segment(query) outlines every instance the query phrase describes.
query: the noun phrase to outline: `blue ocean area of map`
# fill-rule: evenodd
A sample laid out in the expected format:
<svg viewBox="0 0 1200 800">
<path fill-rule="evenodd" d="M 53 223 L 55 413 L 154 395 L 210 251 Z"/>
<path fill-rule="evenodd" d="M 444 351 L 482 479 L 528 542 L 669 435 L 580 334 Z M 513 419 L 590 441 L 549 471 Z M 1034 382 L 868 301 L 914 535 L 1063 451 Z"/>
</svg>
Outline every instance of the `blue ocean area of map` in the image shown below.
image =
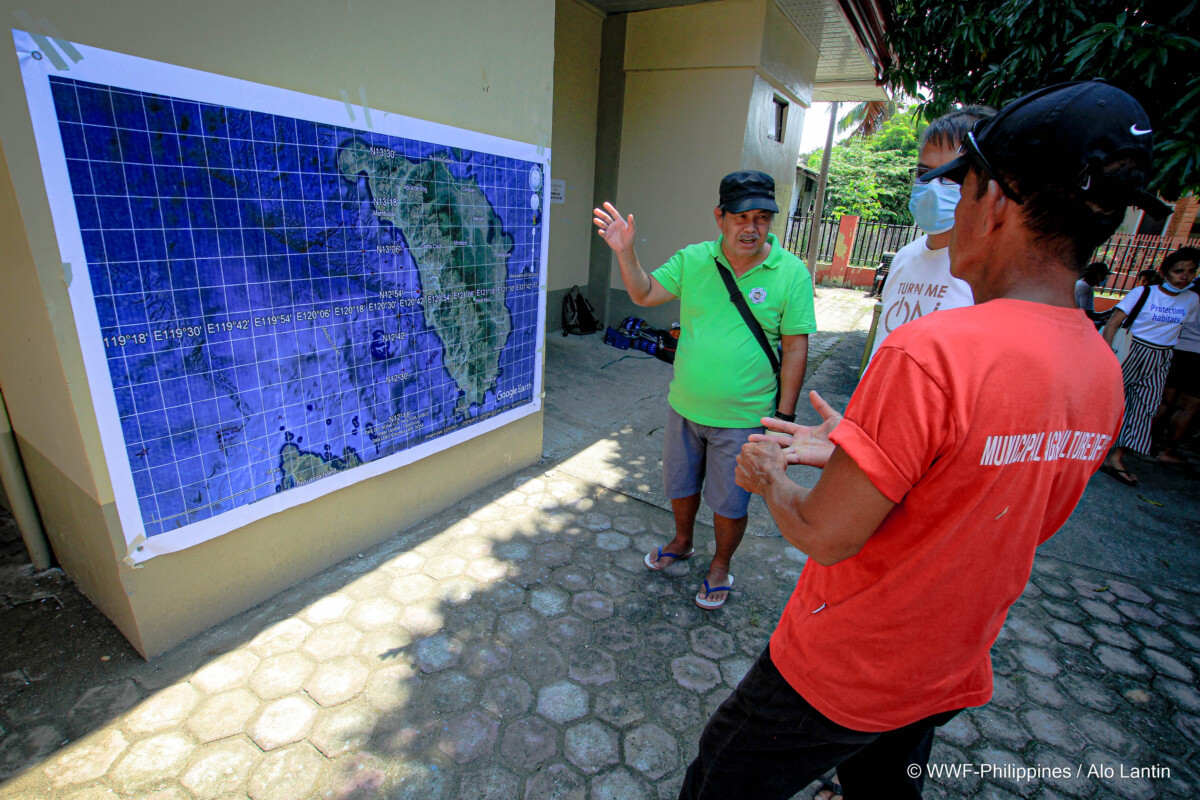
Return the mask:
<svg viewBox="0 0 1200 800">
<path fill-rule="evenodd" d="M 389 455 L 534 401 L 540 270 L 545 225 L 539 201 L 541 165 L 523 160 L 298 119 L 53 77 L 50 83 L 127 456 L 147 537 L 162 534 Z M 479 325 L 494 337 L 494 346 L 468 348 L 480 365 L 467 383 L 444 329 L 431 324 L 428 312 L 428 263 L 408 245 L 413 232 L 381 212 L 378 191 L 389 163 L 424 164 L 443 161 L 458 190 L 475 184 L 486 202 L 483 213 L 500 221 L 487 240 L 499 255 L 500 283 L 472 308 L 491 309 Z M 361 160 L 380 152 L 379 173 L 345 174 L 347 147 Z"/>
</svg>

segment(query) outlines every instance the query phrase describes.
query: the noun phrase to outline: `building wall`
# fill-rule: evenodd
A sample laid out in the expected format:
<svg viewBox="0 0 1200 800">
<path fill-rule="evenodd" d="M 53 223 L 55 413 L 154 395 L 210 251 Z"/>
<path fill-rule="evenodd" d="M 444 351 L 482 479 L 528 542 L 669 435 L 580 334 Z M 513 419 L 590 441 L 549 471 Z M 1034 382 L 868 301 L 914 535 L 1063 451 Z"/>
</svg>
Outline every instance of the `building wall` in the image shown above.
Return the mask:
<svg viewBox="0 0 1200 800">
<path fill-rule="evenodd" d="M 763 170 L 776 179 L 777 202 L 782 212 L 777 215 L 772 231 L 782 239 L 786 232 L 787 210 L 791 208 L 795 184 L 795 171 L 802 135 L 805 111 L 811 104 L 813 79 L 816 73 L 818 53 L 787 19 L 774 2 L 768 2 L 766 6 L 761 55 L 748 114 L 743 156 L 743 168 Z M 769 139 L 766 134 L 773 124 L 776 96 L 788 103 L 784 140 L 780 141 Z"/>
<path fill-rule="evenodd" d="M 591 239 L 594 235 L 591 215 L 596 161 L 596 133 L 603 15 L 573 0 L 556 0 L 555 35 L 553 136 L 555 144 L 551 166 L 551 179 L 566 181 L 565 203 L 550 205 L 550 237 L 547 285 L 547 330 L 561 330 L 561 299 L 572 286 L 578 285 L 587 292 Z"/>
<path fill-rule="evenodd" d="M 787 223 L 787 211 L 791 206 L 795 183 L 795 167 L 803 126 L 803 108 L 791 100 L 774 84 L 756 72 L 754 76 L 744 134 L 742 157 L 742 169 L 758 169 L 773 176 L 776 183 L 776 200 L 779 210 L 771 229 L 781 240 L 785 235 Z M 785 117 L 784 138 L 778 141 L 769 137 L 775 122 L 776 97 L 788 103 Z"/>
<path fill-rule="evenodd" d="M 0 97 L 7 112 L 0 116 L 0 269 L 6 289 L 0 293 L 0 383 L 37 502 L 57 558 L 79 586 L 145 656 L 157 653 L 540 457 L 541 414 L 532 415 L 464 445 L 270 517 L 183 552 L 157 557 L 136 570 L 118 561 L 125 554 L 66 290 L 68 275 L 83 276 L 81 264 L 65 270 L 57 248 L 15 54 L 7 37 L 0 58 Z M 48 19 L 67 40 L 334 99 L 344 90 L 355 99 L 362 86 L 372 107 L 531 143 L 551 143 L 555 3 L 551 0 L 448 0 L 438 3 L 359 0 L 347 5 L 313 0 L 205 0 L 43 0 L 32 15 Z M 17 0 L 0 0 L 0 16 L 11 21 L 24 4 Z"/>
<path fill-rule="evenodd" d="M 637 248 L 640 261 L 648 271 L 664 263 L 680 246 L 718 236 L 713 210 L 718 202 L 718 185 L 723 175 L 741 168 L 748 104 L 755 78 L 753 69 L 627 71 L 618 198 L 614 204 L 623 215 L 634 214 L 637 231 Z M 613 288 L 621 288 L 619 271 L 613 267 Z"/>
<path fill-rule="evenodd" d="M 709 2 L 636 13 L 629 16 L 625 65 L 627 71 L 722 68 L 732 65 L 755 66 L 760 63 L 767 2 L 763 0 L 720 0 Z"/>
<path fill-rule="evenodd" d="M 718 232 L 713 217 L 721 177 L 738 169 L 758 169 L 775 176 L 779 207 L 786 209 L 790 202 L 803 123 L 802 109 L 809 104 L 818 55 L 771 0 L 722 0 L 715 2 L 629 14 L 625 56 L 626 77 L 617 209 L 636 218 L 639 261 L 650 271 L 685 244 L 715 238 Z M 609 321 L 633 314 L 663 327 L 679 317 L 675 301 L 653 309 L 635 307 L 625 293 L 614 257 L 610 259 Z M 777 95 L 789 102 L 789 120 L 781 143 L 768 139 Z M 786 230 L 786 214 L 779 214 L 773 230 L 780 237 Z"/>
<path fill-rule="evenodd" d="M 767 2 L 765 10 L 764 29 L 762 35 L 762 47 L 759 64 L 765 76 L 775 83 L 780 91 L 804 108 L 811 106 L 813 89 L 819 54 L 809 42 L 790 22 L 775 2 Z M 799 136 L 801 125 L 796 132 Z"/>
</svg>

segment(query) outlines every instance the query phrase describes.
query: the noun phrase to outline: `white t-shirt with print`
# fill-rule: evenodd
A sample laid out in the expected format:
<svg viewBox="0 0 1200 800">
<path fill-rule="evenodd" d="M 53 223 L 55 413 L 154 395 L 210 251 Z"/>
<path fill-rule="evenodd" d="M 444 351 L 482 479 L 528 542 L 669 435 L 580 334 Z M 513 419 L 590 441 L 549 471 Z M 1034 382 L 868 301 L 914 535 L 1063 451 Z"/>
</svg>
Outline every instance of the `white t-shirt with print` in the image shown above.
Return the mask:
<svg viewBox="0 0 1200 800">
<path fill-rule="evenodd" d="M 923 235 L 897 252 L 888 273 L 881 299 L 883 306 L 871 355 L 872 359 L 888 335 L 903 323 L 919 318 L 931 312 L 975 305 L 970 285 L 950 274 L 949 248 L 931 250 L 927 245 L 927 236 Z"/>
<path fill-rule="evenodd" d="M 1150 287 L 1150 295 L 1134 322 L 1130 330 L 1134 337 L 1148 343 L 1164 347 L 1174 347 L 1186 322 L 1192 322 L 1200 311 L 1200 296 L 1190 291 L 1173 294 L 1158 286 Z M 1128 316 L 1147 287 L 1135 287 L 1116 306 Z"/>
<path fill-rule="evenodd" d="M 1180 333 L 1180 337 L 1175 346 L 1175 350 L 1183 350 L 1196 353 L 1200 353 L 1200 313 L 1190 319 L 1190 321 L 1186 321 Z M 1197 294 L 1196 283 L 1188 293 Z"/>
</svg>

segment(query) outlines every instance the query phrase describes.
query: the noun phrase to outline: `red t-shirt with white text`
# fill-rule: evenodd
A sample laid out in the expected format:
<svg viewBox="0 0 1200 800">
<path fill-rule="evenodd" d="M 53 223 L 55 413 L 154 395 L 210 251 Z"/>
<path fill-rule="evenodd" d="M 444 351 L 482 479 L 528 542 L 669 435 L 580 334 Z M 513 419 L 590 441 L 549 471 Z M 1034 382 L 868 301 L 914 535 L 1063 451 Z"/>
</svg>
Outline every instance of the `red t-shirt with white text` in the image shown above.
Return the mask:
<svg viewBox="0 0 1200 800">
<path fill-rule="evenodd" d="M 831 438 L 896 505 L 857 555 L 826 568 L 809 559 L 770 642 L 771 658 L 790 685 L 820 712 L 840 725 L 860 731 L 890 731 L 939 712 L 987 703 L 993 690 L 989 650 L 1030 575 L 1035 549 L 1065 523 L 1119 430 L 1123 408 L 1122 374 L 1116 358 L 1081 311 L 1016 300 L 996 300 L 977 306 L 943 311 L 899 327 L 878 351 Z"/>
</svg>

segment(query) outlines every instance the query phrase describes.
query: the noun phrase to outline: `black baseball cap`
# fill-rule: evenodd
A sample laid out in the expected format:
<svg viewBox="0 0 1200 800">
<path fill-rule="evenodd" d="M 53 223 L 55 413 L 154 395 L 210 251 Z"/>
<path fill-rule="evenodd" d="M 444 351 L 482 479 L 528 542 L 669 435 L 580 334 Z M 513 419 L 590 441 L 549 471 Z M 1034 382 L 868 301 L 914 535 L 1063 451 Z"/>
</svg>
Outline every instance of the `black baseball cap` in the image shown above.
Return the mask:
<svg viewBox="0 0 1200 800">
<path fill-rule="evenodd" d="M 919 179 L 923 184 L 942 176 L 961 183 L 972 163 L 984 171 L 1012 199 L 1020 203 L 1024 199 L 1001 175 L 1013 176 L 1021 186 L 1042 182 L 1066 187 L 1075 182 L 1083 192 L 1106 190 L 1103 168 L 1118 157 L 1131 157 L 1147 172 L 1152 164 L 1153 135 L 1150 120 L 1139 102 L 1123 90 L 1099 80 L 1052 85 L 1023 96 L 1001 109 L 993 118 L 979 121 L 963 140 L 958 158 L 925 174 Z M 1127 202 L 1162 218 L 1165 205 L 1141 187 L 1126 188 Z"/>
<path fill-rule="evenodd" d="M 750 210 L 765 210 L 776 214 L 779 210 L 775 200 L 775 185 L 772 177 L 764 172 L 750 170 L 731 173 L 723 178 L 720 185 L 720 208 L 726 212 L 735 214 Z"/>
</svg>

